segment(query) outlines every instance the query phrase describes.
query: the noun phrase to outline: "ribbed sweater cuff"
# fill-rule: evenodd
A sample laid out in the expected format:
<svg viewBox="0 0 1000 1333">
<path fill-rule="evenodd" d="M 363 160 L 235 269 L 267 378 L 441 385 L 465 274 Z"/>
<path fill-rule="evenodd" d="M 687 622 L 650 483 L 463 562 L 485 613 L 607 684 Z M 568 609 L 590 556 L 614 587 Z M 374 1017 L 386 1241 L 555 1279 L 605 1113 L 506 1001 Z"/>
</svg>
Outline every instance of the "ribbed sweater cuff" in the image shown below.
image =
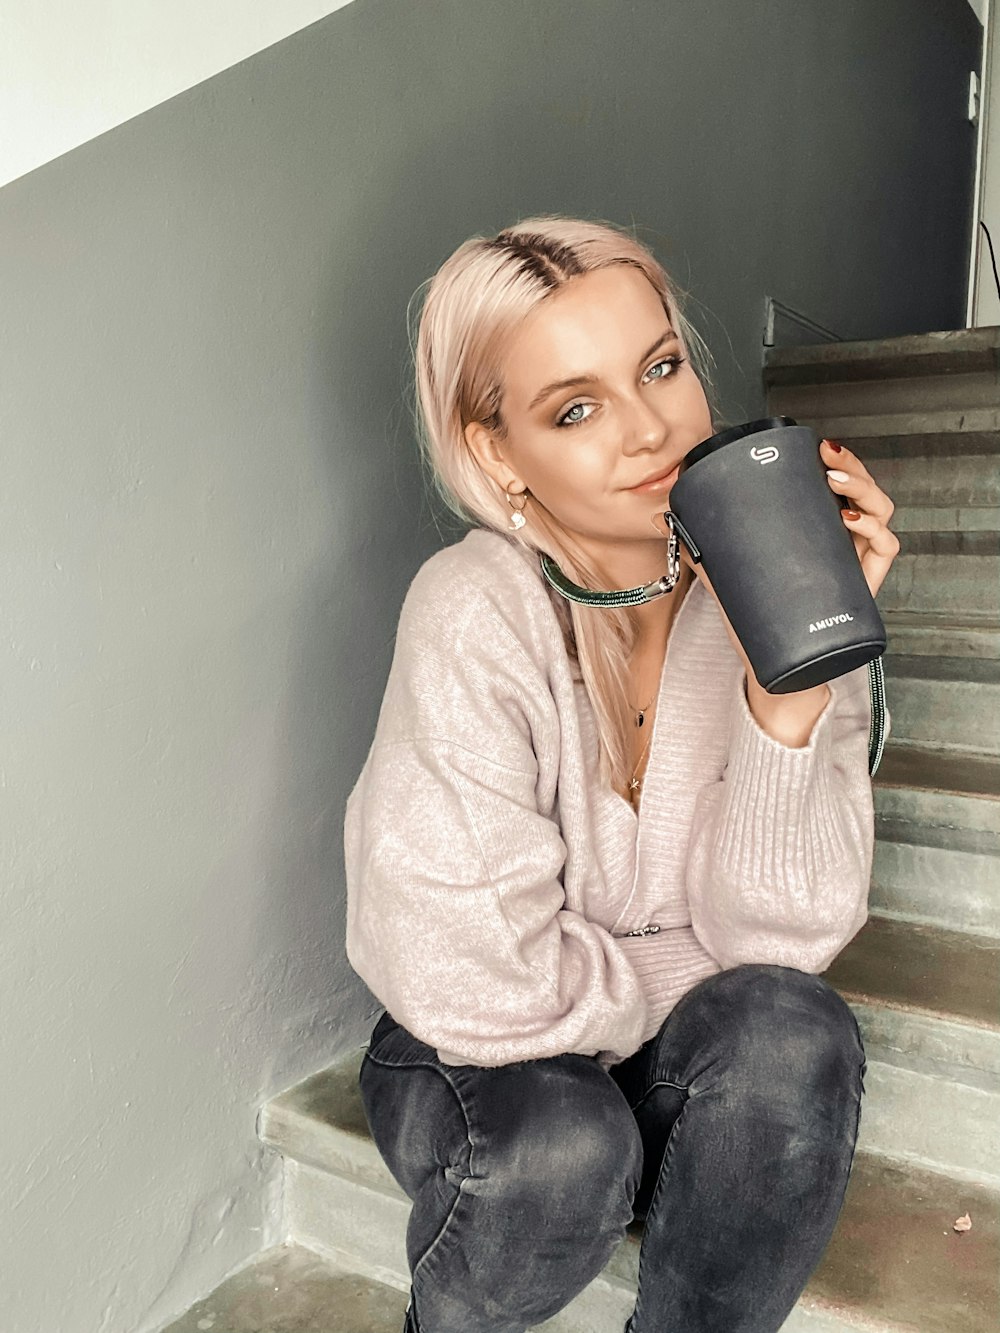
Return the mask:
<svg viewBox="0 0 1000 1333">
<path fill-rule="evenodd" d="M 815 723 L 806 746 L 791 748 L 767 734 L 753 717 L 745 691 L 745 676 L 741 671 L 736 682 L 736 697 L 715 847 L 720 866 L 730 876 L 746 884 L 790 885 L 816 882 L 816 877 L 845 859 L 848 851 L 845 829 L 838 810 L 833 775 L 832 722 L 837 696 L 832 682 L 828 703 Z"/>
</svg>

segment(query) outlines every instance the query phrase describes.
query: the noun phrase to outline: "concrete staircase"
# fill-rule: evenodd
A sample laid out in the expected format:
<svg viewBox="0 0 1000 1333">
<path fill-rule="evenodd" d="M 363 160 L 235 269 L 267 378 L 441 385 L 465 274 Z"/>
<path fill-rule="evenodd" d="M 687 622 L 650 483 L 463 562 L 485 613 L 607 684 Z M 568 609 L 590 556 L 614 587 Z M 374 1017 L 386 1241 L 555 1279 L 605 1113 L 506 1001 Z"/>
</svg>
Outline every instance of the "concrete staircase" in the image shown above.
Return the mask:
<svg viewBox="0 0 1000 1333">
<path fill-rule="evenodd" d="M 877 599 L 889 634 L 884 662 L 891 732 L 874 784 L 877 838 L 868 923 L 826 974 L 858 1014 L 869 1060 L 858 1154 L 838 1228 L 804 1295 L 784 1326 L 787 1333 L 841 1333 L 859 1329 L 924 1333 L 995 1333 L 1000 1326 L 1000 327 L 863 342 L 772 350 L 764 367 L 768 413 L 791 416 L 856 453 L 897 507 L 891 524 L 903 547 Z M 268 1274 L 307 1272 L 317 1301 L 300 1296 L 299 1314 L 290 1317 L 288 1301 L 254 1323 L 202 1315 L 211 1300 L 224 1313 L 227 1298 L 222 1287 L 171 1328 L 171 1333 L 202 1329 L 399 1333 L 409 1283 L 403 1242 L 410 1203 L 392 1179 L 371 1140 L 357 1091 L 362 1049 L 270 1101 L 260 1110 L 259 1136 L 285 1157 L 284 1228 L 292 1248 L 261 1257 Z M 636 1222 L 598 1279 L 543 1328 L 550 1333 L 619 1333 L 634 1303 L 641 1223 Z M 967 1212 L 973 1229 L 956 1233 L 952 1223 Z"/>
</svg>

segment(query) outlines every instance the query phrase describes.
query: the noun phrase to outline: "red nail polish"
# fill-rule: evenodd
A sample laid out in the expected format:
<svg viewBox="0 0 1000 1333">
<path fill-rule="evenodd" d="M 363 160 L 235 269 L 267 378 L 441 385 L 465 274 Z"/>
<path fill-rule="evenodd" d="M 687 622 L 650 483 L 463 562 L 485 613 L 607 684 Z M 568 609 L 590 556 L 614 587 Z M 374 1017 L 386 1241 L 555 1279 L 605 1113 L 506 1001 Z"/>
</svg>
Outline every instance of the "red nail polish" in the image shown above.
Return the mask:
<svg viewBox="0 0 1000 1333">
<path fill-rule="evenodd" d="M 827 440 L 827 443 L 837 452 L 842 452 L 842 446 L 835 441 L 831 440 Z"/>
<path fill-rule="evenodd" d="M 860 511 L 848 508 L 844 508 L 842 512 L 843 517 L 849 520 L 858 520 L 861 516 Z"/>
</svg>

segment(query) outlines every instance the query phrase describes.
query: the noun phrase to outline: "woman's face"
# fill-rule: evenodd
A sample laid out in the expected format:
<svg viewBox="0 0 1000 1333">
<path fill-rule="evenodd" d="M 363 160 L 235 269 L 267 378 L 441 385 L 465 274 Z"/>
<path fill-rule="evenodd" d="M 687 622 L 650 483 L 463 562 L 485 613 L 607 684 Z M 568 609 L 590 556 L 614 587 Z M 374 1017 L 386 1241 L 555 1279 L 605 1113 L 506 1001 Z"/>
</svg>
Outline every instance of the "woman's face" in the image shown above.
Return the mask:
<svg viewBox="0 0 1000 1333">
<path fill-rule="evenodd" d="M 502 412 L 509 429 L 506 441 L 495 440 L 480 422 L 466 427 L 466 440 L 492 478 L 514 494 L 526 487 L 531 493 L 527 505 L 541 504 L 599 560 L 633 542 L 662 541 L 662 522 L 657 529 L 651 519 L 664 511 L 677 468 L 690 449 L 713 433 L 710 408 L 700 381 L 672 328 L 656 291 L 640 270 L 619 264 L 575 277 L 529 316 L 513 337 L 502 366 Z M 640 484 L 669 473 L 666 482 L 638 490 Z"/>
</svg>

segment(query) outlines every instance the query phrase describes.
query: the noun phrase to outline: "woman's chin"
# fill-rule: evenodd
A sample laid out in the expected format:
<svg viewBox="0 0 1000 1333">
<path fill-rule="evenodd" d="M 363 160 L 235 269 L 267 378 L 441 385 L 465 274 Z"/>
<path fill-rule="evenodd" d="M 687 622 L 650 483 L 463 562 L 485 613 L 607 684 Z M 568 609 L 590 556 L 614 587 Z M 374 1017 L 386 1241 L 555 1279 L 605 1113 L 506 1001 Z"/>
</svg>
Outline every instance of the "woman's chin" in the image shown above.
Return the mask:
<svg viewBox="0 0 1000 1333">
<path fill-rule="evenodd" d="M 670 530 L 668 525 L 664 516 L 666 505 L 662 509 L 658 509 L 650 515 L 650 524 L 660 537 L 669 538 L 670 534 Z"/>
</svg>

